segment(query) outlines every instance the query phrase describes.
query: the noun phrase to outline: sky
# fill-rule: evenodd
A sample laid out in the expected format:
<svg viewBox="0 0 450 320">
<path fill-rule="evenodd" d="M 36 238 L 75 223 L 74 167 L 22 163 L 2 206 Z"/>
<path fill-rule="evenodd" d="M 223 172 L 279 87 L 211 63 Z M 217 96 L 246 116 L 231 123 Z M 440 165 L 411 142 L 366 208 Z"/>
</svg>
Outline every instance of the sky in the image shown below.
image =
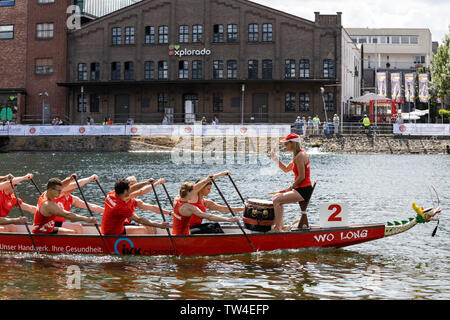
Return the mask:
<svg viewBox="0 0 450 320">
<path fill-rule="evenodd" d="M 429 28 L 432 34 L 433 41 L 437 41 L 442 44 L 445 34 L 449 34 L 450 16 L 450 0 L 282 0 L 278 1 L 270 0 L 251 0 L 251 1 L 307 19 L 314 21 L 314 12 L 318 11 L 322 14 L 334 14 L 337 12 L 342 12 L 342 22 L 344 27 L 349 28 Z"/>
</svg>

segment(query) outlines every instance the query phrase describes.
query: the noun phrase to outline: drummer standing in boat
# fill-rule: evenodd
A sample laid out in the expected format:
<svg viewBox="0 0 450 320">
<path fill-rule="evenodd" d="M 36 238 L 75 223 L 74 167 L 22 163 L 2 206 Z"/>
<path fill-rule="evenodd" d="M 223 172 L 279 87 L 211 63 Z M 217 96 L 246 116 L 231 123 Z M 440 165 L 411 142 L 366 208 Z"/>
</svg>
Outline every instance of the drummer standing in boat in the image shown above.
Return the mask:
<svg viewBox="0 0 450 320">
<path fill-rule="evenodd" d="M 275 214 L 275 224 L 270 232 L 279 232 L 283 231 L 284 225 L 283 219 L 284 211 L 283 205 L 291 203 L 296 203 L 304 201 L 308 201 L 312 193 L 312 185 L 310 177 L 310 161 L 308 156 L 305 151 L 301 149 L 300 138 L 301 137 L 293 133 L 288 135 L 285 139 L 281 140 L 285 145 L 287 151 L 292 152 L 293 156 L 292 161 L 287 165 L 283 164 L 275 154 L 273 149 L 270 156 L 278 165 L 281 170 L 286 173 L 293 171 L 295 176 L 294 183 L 285 190 L 281 191 L 274 197 L 273 202 Z"/>
</svg>

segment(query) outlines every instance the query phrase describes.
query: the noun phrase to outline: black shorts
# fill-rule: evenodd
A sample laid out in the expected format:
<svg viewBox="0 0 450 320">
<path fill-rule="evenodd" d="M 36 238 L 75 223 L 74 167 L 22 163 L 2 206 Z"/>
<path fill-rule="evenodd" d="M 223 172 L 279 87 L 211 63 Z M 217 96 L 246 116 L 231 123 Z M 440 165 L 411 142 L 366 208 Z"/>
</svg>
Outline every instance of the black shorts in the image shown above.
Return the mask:
<svg viewBox="0 0 450 320">
<path fill-rule="evenodd" d="M 55 226 L 53 230 L 50 234 L 57 234 L 59 230 L 59 227 Z M 56 223 L 55 224 L 56 226 Z"/>
<path fill-rule="evenodd" d="M 205 223 L 203 224 L 197 225 L 190 228 L 190 231 L 191 235 L 194 234 L 211 234 L 224 233 L 219 223 Z"/>
<path fill-rule="evenodd" d="M 312 186 L 305 186 L 307 187 L 295 188 L 295 190 L 303 197 L 304 201 L 309 201 L 309 200 L 311 197 L 313 191 Z"/>
<path fill-rule="evenodd" d="M 63 222 L 61 221 L 56 221 L 54 226 L 57 227 L 62 227 Z"/>
</svg>

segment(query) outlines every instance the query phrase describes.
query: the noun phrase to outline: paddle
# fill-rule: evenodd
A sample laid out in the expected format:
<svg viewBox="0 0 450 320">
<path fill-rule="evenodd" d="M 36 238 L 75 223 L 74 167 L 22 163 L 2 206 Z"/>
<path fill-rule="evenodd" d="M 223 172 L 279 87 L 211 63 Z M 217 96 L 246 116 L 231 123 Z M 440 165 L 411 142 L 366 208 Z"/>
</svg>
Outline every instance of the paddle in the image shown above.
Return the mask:
<svg viewBox="0 0 450 320">
<path fill-rule="evenodd" d="M 76 177 L 75 176 L 73 177 L 76 183 L 87 209 L 88 209 L 90 215 L 94 218 L 94 216 L 88 204 L 80 186 Z M 102 234 L 97 223 L 95 226 L 102 240 L 106 250 L 106 254 L 109 254 L 110 252 L 110 251 Z"/>
<path fill-rule="evenodd" d="M 233 217 L 237 217 L 236 216 L 220 190 L 211 175 L 210 178 L 212 182 L 218 191 L 221 197 L 227 206 L 230 212 L 233 216 Z M 258 252 L 257 251 L 255 247 L 248 236 L 243 228 L 240 223 L 241 222 L 236 222 L 239 227 L 245 236 L 247 240 L 251 246 L 254 252 Z"/>
<path fill-rule="evenodd" d="M 440 201 L 439 196 L 434 186 L 432 184 L 431 187 L 435 193 L 437 198 L 438 203 L 437 207 L 439 208 L 440 204 Z M 432 237 L 434 237 L 436 235 L 438 228 L 440 220 L 439 219 L 435 228 L 432 233 Z M 434 202 L 433 200 L 433 204 L 434 206 Z"/>
<path fill-rule="evenodd" d="M 25 217 L 24 213 L 21 207 L 19 199 L 15 190 L 15 188 L 12 182 L 12 180 L 10 180 L 10 184 L 14 194 L 22 217 Z M 34 242 L 34 240 L 31 232 L 28 226 L 28 223 L 26 223 L 25 226 L 29 235 L 34 249 L 37 254 L 41 254 L 40 253 Z"/>
<path fill-rule="evenodd" d="M 165 223 L 166 221 L 161 205 L 156 191 L 155 188 L 153 180 L 152 180 L 151 184 L 154 192 L 155 198 L 157 202 L 162 218 Z M 173 241 L 172 236 L 170 232 L 169 228 L 166 228 L 166 230 L 168 234 L 169 238 L 175 253 L 177 252 Z"/>
<path fill-rule="evenodd" d="M 30 179 L 31 182 L 34 186 L 40 195 L 42 194 L 42 193 L 36 184 L 33 179 Z"/>
<path fill-rule="evenodd" d="M 169 193 L 168 192 L 168 191 L 164 183 L 162 185 L 169 201 L 173 209 L 174 209 L 174 205 Z"/>
<path fill-rule="evenodd" d="M 237 187 L 234 181 L 231 176 L 232 175 L 227 173 L 227 177 L 228 176 L 230 180 L 237 192 L 239 196 L 244 204 L 245 206 L 245 201 L 243 197 Z"/>
<path fill-rule="evenodd" d="M 100 184 L 98 180 L 95 180 L 100 189 L 104 195 L 106 199 L 107 195 L 106 193 Z"/>
</svg>

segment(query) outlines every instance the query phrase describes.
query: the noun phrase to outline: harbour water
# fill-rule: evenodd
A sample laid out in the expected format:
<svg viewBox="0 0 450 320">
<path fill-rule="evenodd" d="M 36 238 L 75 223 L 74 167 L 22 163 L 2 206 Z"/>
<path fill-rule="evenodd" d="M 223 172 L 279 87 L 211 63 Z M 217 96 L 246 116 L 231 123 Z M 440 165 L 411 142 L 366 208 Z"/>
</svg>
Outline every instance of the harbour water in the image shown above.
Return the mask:
<svg viewBox="0 0 450 320">
<path fill-rule="evenodd" d="M 412 200 L 423 206 L 433 206 L 428 186 L 432 184 L 438 190 L 443 211 L 437 235 L 431 238 L 436 222 L 418 226 L 404 234 L 341 249 L 311 249 L 224 256 L 194 257 L 130 257 L 79 255 L 42 255 L 38 257 L 30 253 L 0 252 L 0 299 L 450 299 L 450 161 L 447 155 L 340 155 L 311 152 L 311 176 L 318 184 L 309 207 L 310 224 L 319 224 L 318 210 L 320 203 L 332 201 L 347 203 L 350 209 L 349 223 L 381 223 L 413 217 Z M 182 182 L 189 181 L 229 169 L 244 198 L 271 199 L 267 193 L 287 188 L 293 180 L 293 174 L 284 174 L 273 164 L 266 161 L 243 164 L 173 164 L 169 153 L 136 153 L 89 154 L 53 153 L 13 153 L 0 155 L 2 165 L 1 174 L 12 173 L 18 176 L 31 172 L 42 189 L 50 176 L 62 178 L 74 172 L 83 177 L 97 174 L 104 189 L 109 192 L 117 178 L 134 175 L 139 179 L 164 177 L 169 191 L 173 197 Z M 217 182 L 231 204 L 237 206 L 242 204 L 231 183 L 226 178 Z M 26 182 L 19 185 L 19 195 L 26 203 L 35 204 L 38 196 L 34 187 Z M 89 201 L 102 205 L 102 193 L 95 183 L 91 183 L 82 189 Z M 67 285 L 68 271 L 78 267 L 81 277 L 79 289 Z M 287 205 L 285 212 L 285 225 L 299 218 L 298 205 Z M 152 213 L 137 212 L 159 222 L 161 217 Z M 160 191 L 163 207 L 171 208 L 161 188 Z M 209 198 L 221 202 L 219 194 L 214 189 Z M 153 193 L 143 197 L 147 202 L 154 203 Z M 281 159 L 288 163 L 290 156 L 286 153 Z M 19 216 L 15 208 L 11 216 Z M 75 210 L 83 215 L 88 212 Z"/>
</svg>

